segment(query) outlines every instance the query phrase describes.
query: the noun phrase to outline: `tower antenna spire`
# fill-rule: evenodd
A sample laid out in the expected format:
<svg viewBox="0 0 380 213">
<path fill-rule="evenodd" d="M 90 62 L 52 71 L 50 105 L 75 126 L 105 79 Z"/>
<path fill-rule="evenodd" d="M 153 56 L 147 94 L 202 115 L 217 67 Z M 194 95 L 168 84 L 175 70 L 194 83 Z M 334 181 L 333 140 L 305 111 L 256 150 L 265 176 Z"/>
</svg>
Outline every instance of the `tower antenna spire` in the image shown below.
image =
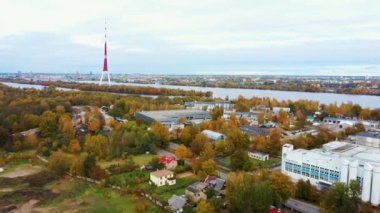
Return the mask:
<svg viewBox="0 0 380 213">
<path fill-rule="evenodd" d="M 104 41 L 105 39 L 104 48 L 104 54 L 103 69 L 99 83 L 99 85 L 102 85 L 104 75 L 106 74 L 108 79 L 108 83 L 109 87 L 111 85 L 109 71 L 108 73 L 108 68 L 107 51 L 107 21 L 105 16 L 105 22 L 104 31 L 105 29 L 104 36 Z"/>
</svg>

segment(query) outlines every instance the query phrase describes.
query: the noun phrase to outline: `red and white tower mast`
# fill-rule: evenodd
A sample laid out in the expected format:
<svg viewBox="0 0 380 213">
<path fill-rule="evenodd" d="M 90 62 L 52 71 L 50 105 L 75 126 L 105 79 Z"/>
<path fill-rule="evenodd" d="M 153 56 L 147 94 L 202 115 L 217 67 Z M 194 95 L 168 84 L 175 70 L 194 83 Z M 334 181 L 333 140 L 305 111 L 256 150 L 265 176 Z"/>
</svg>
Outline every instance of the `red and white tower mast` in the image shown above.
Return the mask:
<svg viewBox="0 0 380 213">
<path fill-rule="evenodd" d="M 99 85 L 102 85 L 104 75 L 107 75 L 108 80 L 108 84 L 109 86 L 111 85 L 109 72 L 108 71 L 107 51 L 107 30 L 106 25 L 107 27 L 106 19 L 105 21 L 105 35 L 104 39 L 105 37 L 104 52 L 104 56 L 103 69 L 100 80 Z"/>
</svg>

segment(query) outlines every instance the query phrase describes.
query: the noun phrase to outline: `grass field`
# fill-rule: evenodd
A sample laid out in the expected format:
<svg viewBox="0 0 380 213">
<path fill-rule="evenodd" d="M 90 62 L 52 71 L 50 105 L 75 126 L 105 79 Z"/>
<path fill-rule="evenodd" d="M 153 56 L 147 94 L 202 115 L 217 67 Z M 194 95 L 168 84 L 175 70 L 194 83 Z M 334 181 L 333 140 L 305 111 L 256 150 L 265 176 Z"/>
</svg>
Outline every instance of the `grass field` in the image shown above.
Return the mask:
<svg viewBox="0 0 380 213">
<path fill-rule="evenodd" d="M 56 197 L 42 202 L 38 205 L 36 211 L 49 212 L 103 212 L 133 212 L 137 203 L 144 202 L 148 207 L 147 212 L 161 212 L 161 210 L 147 200 L 130 194 L 124 194 L 108 188 L 103 188 L 85 183 L 85 182 L 73 179 L 63 179 L 50 184 L 45 188 L 49 189 L 58 194 Z"/>
<path fill-rule="evenodd" d="M 133 161 L 140 166 L 142 166 L 149 163 L 153 158 L 158 157 L 159 157 L 158 155 L 154 154 L 143 154 L 139 155 L 136 155 L 132 156 Z"/>
<path fill-rule="evenodd" d="M 142 166 L 149 163 L 152 159 L 159 156 L 155 154 L 143 154 L 139 155 L 133 155 L 131 156 L 133 160 L 137 165 Z M 115 159 L 107 161 L 103 160 L 98 162 L 98 163 L 103 169 L 107 168 L 112 165 L 118 165 L 122 166 L 125 164 L 126 160 L 124 159 L 118 158 L 120 159 Z"/>
</svg>

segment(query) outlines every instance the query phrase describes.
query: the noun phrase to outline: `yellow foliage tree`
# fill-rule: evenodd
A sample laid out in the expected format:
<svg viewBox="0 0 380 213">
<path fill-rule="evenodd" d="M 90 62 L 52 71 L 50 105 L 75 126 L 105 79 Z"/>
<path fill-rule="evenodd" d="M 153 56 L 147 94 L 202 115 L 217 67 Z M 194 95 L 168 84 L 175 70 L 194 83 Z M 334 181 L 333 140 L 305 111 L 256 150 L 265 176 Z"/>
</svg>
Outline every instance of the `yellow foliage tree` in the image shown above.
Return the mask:
<svg viewBox="0 0 380 213">
<path fill-rule="evenodd" d="M 191 152 L 185 145 L 181 144 L 182 145 L 179 145 L 175 151 L 175 155 L 180 159 L 185 159 L 191 157 L 192 153 Z"/>
</svg>

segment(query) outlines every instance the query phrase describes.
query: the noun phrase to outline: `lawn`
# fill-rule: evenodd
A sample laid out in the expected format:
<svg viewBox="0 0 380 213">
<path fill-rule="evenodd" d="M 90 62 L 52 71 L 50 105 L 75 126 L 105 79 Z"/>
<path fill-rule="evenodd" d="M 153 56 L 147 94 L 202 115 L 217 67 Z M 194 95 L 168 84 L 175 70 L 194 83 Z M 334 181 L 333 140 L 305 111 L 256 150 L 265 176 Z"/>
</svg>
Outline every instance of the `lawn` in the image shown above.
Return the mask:
<svg viewBox="0 0 380 213">
<path fill-rule="evenodd" d="M 159 156 L 155 154 L 143 154 L 139 155 L 133 155 L 131 156 L 133 160 L 137 165 L 142 166 L 149 163 L 152 159 Z M 103 168 L 107 168 L 112 165 L 118 165 L 122 166 L 125 164 L 126 160 L 121 158 L 117 158 L 119 159 L 115 159 L 107 161 L 103 160 L 98 162 L 99 165 Z"/>
<path fill-rule="evenodd" d="M 59 194 L 56 197 L 42 202 L 37 206 L 37 211 L 48 212 L 69 212 L 73 211 L 78 212 L 134 212 L 135 205 L 141 202 L 143 202 L 148 205 L 148 212 L 161 212 L 161 210 L 147 200 L 133 195 L 124 194 L 108 188 L 103 188 L 85 183 L 85 182 L 73 179 L 63 179 L 48 185 L 47 188 Z"/>
<path fill-rule="evenodd" d="M 153 154 L 143 154 L 139 155 L 136 155 L 132 156 L 133 161 L 140 166 L 142 166 L 149 163 L 153 158 L 158 157 L 159 157 L 159 155 Z"/>
<path fill-rule="evenodd" d="M 282 159 L 271 157 L 270 156 L 269 160 L 265 161 L 261 161 L 256 159 L 250 158 L 250 159 L 252 163 L 253 169 L 263 168 L 267 168 L 274 164 L 276 164 L 282 161 L 280 160 Z"/>
<path fill-rule="evenodd" d="M 249 158 L 252 163 L 252 169 L 264 168 L 268 168 L 272 165 L 281 162 L 281 159 L 273 157 L 270 157 L 269 160 L 265 161 L 261 161 L 256 159 L 250 158 Z M 226 157 L 225 157 L 218 159 L 219 163 L 223 166 L 230 168 L 230 157 L 228 156 Z"/>
</svg>

